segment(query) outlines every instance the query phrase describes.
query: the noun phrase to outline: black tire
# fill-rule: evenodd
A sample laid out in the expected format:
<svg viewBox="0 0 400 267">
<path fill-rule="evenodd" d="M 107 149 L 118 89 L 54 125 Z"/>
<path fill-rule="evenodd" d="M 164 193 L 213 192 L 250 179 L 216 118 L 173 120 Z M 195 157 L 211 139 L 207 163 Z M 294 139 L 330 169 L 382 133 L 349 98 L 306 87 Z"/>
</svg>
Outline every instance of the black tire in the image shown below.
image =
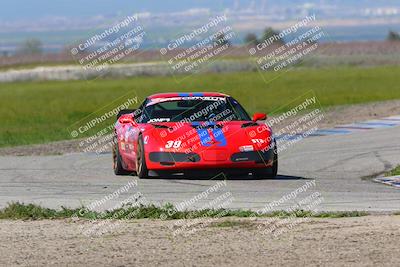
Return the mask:
<svg viewBox="0 0 400 267">
<path fill-rule="evenodd" d="M 274 156 L 273 163 L 272 172 L 269 178 L 276 178 L 276 177 L 278 173 L 278 154 L 276 146 L 275 145 L 274 152 Z"/>
<path fill-rule="evenodd" d="M 278 153 L 277 148 L 275 143 L 274 149 L 273 163 L 272 168 L 258 169 L 254 170 L 253 172 L 253 176 L 258 179 L 267 178 L 267 179 L 271 179 L 276 178 L 276 177 L 278 173 Z"/>
<path fill-rule="evenodd" d="M 146 163 L 144 147 L 144 144 L 142 136 L 140 136 L 139 139 L 137 149 L 137 176 L 141 179 L 149 178 L 148 177 L 148 171 Z"/>
<path fill-rule="evenodd" d="M 113 158 L 113 167 L 115 175 L 126 175 L 130 174 L 130 172 L 124 169 L 122 159 L 120 153 L 119 155 L 118 143 L 115 143 L 113 147 L 113 154 L 112 152 Z"/>
</svg>

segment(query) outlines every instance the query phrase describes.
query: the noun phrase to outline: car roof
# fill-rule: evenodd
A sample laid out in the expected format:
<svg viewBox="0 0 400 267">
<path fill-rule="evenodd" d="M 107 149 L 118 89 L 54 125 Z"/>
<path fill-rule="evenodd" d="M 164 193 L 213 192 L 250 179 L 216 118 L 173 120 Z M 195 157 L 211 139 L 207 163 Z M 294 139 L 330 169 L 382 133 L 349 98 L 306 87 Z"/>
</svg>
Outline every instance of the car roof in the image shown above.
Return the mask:
<svg viewBox="0 0 400 267">
<path fill-rule="evenodd" d="M 214 92 L 190 92 L 192 93 L 184 92 L 176 92 L 174 93 L 162 93 L 154 94 L 148 97 L 148 99 L 161 98 L 183 97 L 191 97 L 189 96 L 196 97 L 228 97 L 228 95 L 220 93 Z"/>
</svg>

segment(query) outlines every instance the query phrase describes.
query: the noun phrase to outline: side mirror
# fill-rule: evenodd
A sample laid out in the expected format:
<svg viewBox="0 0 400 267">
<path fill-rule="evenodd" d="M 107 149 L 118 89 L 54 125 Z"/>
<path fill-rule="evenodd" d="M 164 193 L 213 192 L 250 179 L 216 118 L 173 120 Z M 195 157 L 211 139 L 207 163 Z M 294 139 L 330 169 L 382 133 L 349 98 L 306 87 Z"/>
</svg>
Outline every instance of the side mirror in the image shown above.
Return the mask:
<svg viewBox="0 0 400 267">
<path fill-rule="evenodd" d="M 120 122 L 118 123 L 125 124 L 133 124 L 131 125 L 135 124 L 134 118 L 133 118 L 131 114 L 123 114 L 125 115 L 121 115 L 118 120 Z"/>
<path fill-rule="evenodd" d="M 123 109 L 119 111 L 117 115 L 117 119 L 121 117 L 122 115 L 127 114 L 128 114 L 136 112 L 137 109 Z"/>
<path fill-rule="evenodd" d="M 253 116 L 253 120 L 254 122 L 262 120 L 266 120 L 267 119 L 267 115 L 264 113 L 255 113 Z"/>
</svg>

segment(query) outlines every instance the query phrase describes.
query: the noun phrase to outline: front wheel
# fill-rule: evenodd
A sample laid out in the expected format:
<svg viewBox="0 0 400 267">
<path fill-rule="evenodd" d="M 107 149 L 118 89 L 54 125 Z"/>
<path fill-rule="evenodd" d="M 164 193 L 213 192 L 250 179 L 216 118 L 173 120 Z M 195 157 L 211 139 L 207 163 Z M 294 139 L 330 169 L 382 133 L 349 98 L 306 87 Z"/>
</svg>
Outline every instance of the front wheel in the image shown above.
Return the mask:
<svg viewBox="0 0 400 267">
<path fill-rule="evenodd" d="M 273 159 L 273 164 L 271 168 L 259 169 L 254 170 L 253 175 L 254 177 L 259 178 L 269 178 L 271 179 L 276 178 L 276 177 L 278 173 L 278 153 L 276 145 L 274 146 Z"/>
<path fill-rule="evenodd" d="M 137 150 L 137 174 L 140 179 L 148 178 L 148 171 L 146 163 L 144 147 L 144 144 L 142 136 L 139 137 L 139 138 Z"/>
<path fill-rule="evenodd" d="M 121 156 L 119 152 L 118 144 L 116 141 L 112 151 L 113 159 L 113 166 L 114 174 L 117 175 L 126 175 L 130 172 L 124 169 L 122 160 Z"/>
<path fill-rule="evenodd" d="M 275 146 L 274 151 L 274 156 L 272 170 L 271 177 L 269 178 L 276 178 L 276 177 L 278 173 L 278 154 Z"/>
</svg>

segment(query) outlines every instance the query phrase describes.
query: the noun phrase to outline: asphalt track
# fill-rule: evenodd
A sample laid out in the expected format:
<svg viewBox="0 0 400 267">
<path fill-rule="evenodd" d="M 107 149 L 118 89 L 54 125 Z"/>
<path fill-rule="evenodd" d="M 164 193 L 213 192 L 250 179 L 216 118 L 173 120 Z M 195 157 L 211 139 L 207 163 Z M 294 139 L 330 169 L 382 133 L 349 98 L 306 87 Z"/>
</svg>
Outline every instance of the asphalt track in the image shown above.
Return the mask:
<svg viewBox="0 0 400 267">
<path fill-rule="evenodd" d="M 230 180 L 216 192 L 210 193 L 207 198 L 198 198 L 189 208 L 199 208 L 228 192 L 233 201 L 228 207 L 258 210 L 264 208 L 267 204 L 280 199 L 306 184 L 315 181 L 315 185 L 295 197 L 285 201 L 273 208 L 282 209 L 294 205 L 302 198 L 316 192 L 320 195 L 321 203 L 316 207 L 322 211 L 346 211 L 359 210 L 385 212 L 400 210 L 400 189 L 375 182 L 370 179 L 375 175 L 388 170 L 400 163 L 400 127 L 394 127 L 360 132 L 344 135 L 319 136 L 307 138 L 281 153 L 279 175 L 277 179 L 262 180 L 242 179 Z M 111 168 L 111 154 L 98 155 L 77 153 L 57 156 L 26 156 L 22 157 L 6 156 L 0 157 L 0 207 L 6 206 L 8 202 L 16 201 L 40 204 L 46 207 L 58 208 L 62 206 L 75 207 L 92 203 L 114 192 L 136 178 L 132 176 L 115 176 Z M 104 203 L 99 209 L 109 208 L 140 191 L 145 202 L 160 204 L 168 202 L 178 204 L 194 198 L 219 182 L 214 180 L 173 179 L 147 179 L 137 181 L 137 186 Z"/>
</svg>

